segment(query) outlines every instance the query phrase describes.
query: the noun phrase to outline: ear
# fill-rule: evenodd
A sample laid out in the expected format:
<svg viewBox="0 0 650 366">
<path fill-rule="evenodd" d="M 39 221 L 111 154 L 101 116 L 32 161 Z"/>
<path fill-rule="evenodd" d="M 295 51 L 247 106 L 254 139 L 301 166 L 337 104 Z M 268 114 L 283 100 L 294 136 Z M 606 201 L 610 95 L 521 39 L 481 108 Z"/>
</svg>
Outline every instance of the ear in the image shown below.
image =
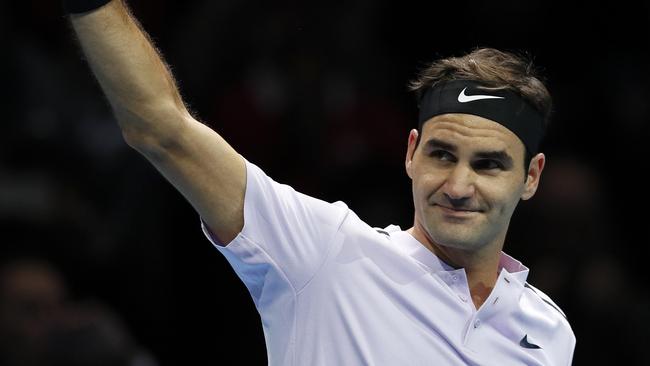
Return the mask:
<svg viewBox="0 0 650 366">
<path fill-rule="evenodd" d="M 532 158 L 528 169 L 526 181 L 524 190 L 521 197 L 523 200 L 527 200 L 533 197 L 538 187 L 541 175 L 545 165 L 545 156 L 543 153 L 539 153 Z"/>
<path fill-rule="evenodd" d="M 418 140 L 418 132 L 416 129 L 412 129 L 409 134 L 405 164 L 406 171 L 408 176 L 412 179 L 412 162 L 415 151 L 417 147 L 416 145 Z"/>
</svg>

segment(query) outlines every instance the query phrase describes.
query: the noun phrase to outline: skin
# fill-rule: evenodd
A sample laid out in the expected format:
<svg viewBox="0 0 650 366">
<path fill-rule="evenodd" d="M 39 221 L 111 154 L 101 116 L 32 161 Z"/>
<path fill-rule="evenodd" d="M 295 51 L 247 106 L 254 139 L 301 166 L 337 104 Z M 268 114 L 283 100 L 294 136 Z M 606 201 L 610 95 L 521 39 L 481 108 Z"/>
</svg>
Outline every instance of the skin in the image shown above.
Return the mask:
<svg viewBox="0 0 650 366">
<path fill-rule="evenodd" d="M 126 142 L 145 157 L 192 205 L 223 246 L 230 241 L 243 229 L 244 219 L 243 213 L 246 173 L 244 160 L 219 134 L 193 117 L 185 107 L 172 75 L 148 37 L 140 28 L 123 1 L 113 0 L 102 7 L 86 13 L 70 15 L 70 19 L 84 53 L 116 116 Z"/>
<path fill-rule="evenodd" d="M 434 117 L 423 124 L 421 140 L 417 145 L 418 131 L 414 129 L 409 134 L 405 165 L 407 174 L 411 178 L 415 210 L 413 227 L 407 231 L 438 257 L 453 267 L 465 269 L 474 305 L 478 309 L 488 297 L 498 277 L 498 265 L 511 217 L 520 200 L 528 200 L 535 194 L 545 163 L 545 156 L 541 152 L 534 156 L 525 172 L 522 162 L 525 154 L 525 147 L 519 138 L 509 130 L 496 122 L 482 117 L 466 114 L 445 114 Z M 501 156 L 481 154 L 484 152 L 501 152 Z"/>
</svg>

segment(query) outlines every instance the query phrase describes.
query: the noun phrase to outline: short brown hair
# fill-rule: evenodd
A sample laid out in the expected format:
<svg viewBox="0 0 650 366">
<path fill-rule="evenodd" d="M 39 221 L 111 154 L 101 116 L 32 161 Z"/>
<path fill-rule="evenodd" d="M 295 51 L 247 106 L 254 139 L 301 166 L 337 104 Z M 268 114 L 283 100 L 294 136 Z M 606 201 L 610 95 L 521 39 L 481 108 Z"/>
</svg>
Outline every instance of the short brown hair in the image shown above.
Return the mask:
<svg viewBox="0 0 650 366">
<path fill-rule="evenodd" d="M 429 64 L 420 71 L 415 79 L 410 81 L 408 85 L 409 90 L 414 92 L 419 102 L 423 94 L 431 87 L 443 81 L 458 80 L 475 80 L 481 82 L 487 87 L 495 89 L 507 89 L 518 94 L 542 115 L 545 129 L 548 125 L 552 110 L 552 100 L 549 92 L 529 56 L 511 53 L 489 48 L 478 48 L 464 56 L 439 59 Z M 524 163 L 526 170 L 532 157 L 527 150 Z"/>
<path fill-rule="evenodd" d="M 475 80 L 484 83 L 486 87 L 497 89 L 507 89 L 518 94 L 523 98 L 543 116 L 545 127 L 550 119 L 552 107 L 551 97 L 539 74 L 533 65 L 532 60 L 527 56 L 501 51 L 491 48 L 478 48 L 465 56 L 444 58 L 433 62 L 420 71 L 416 79 L 410 81 L 408 86 L 409 90 L 415 93 L 418 101 L 426 90 L 440 82 L 452 80 Z"/>
</svg>

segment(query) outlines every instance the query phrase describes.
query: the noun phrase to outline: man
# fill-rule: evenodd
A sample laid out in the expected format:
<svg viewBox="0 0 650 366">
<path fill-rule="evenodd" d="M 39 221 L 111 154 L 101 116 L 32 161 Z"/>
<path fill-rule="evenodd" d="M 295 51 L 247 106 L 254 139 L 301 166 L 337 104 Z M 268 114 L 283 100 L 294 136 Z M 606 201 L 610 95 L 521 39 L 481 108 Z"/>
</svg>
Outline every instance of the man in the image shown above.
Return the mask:
<svg viewBox="0 0 650 366">
<path fill-rule="evenodd" d="M 420 99 L 420 129 L 410 131 L 405 165 L 408 176 L 413 180 L 414 226 L 406 231 L 392 225 L 382 230 L 369 227 L 341 202 L 330 204 L 294 191 L 291 187 L 274 182 L 256 166 L 239 156 L 218 134 L 193 118 L 185 107 L 167 67 L 120 0 L 69 1 L 72 22 L 91 67 L 114 110 L 127 142 L 142 154 L 184 195 L 201 216 L 203 230 L 245 283 L 262 318 L 270 365 L 570 365 L 576 340 L 563 313 L 547 296 L 526 283 L 528 268 L 502 252 L 509 223 L 518 201 L 534 196 L 546 159 L 538 150 L 550 109 L 550 98 L 544 85 L 531 73 L 531 66 L 512 55 L 490 49 L 478 50 L 466 56 L 442 60 L 430 65 L 412 85 Z"/>
</svg>

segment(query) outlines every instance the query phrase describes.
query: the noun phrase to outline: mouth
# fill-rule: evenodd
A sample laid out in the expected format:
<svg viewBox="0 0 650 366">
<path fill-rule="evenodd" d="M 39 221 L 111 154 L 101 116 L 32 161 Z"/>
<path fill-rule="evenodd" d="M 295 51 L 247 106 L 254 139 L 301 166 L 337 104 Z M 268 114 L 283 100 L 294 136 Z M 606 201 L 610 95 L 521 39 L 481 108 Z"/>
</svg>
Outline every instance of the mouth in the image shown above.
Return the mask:
<svg viewBox="0 0 650 366">
<path fill-rule="evenodd" d="M 480 210 L 475 210 L 459 208 L 453 208 L 444 206 L 437 204 L 433 206 L 435 206 L 439 208 L 444 214 L 451 216 L 467 216 L 480 212 Z"/>
</svg>

